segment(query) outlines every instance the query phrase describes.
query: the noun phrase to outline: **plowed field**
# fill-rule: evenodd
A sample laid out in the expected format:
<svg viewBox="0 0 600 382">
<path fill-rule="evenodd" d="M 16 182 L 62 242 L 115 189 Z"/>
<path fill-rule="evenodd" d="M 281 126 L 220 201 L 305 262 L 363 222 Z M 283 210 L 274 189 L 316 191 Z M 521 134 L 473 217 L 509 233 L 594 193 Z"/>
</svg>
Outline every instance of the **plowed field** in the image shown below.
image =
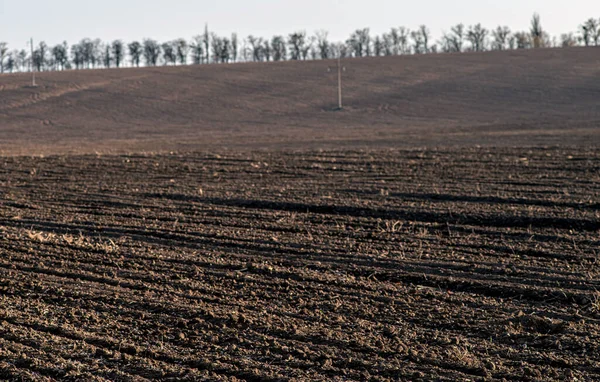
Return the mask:
<svg viewBox="0 0 600 382">
<path fill-rule="evenodd" d="M 451 149 L 447 150 L 344 151 L 96 156 L 11 157 L 0 160 L 0 379 L 19 380 L 184 380 L 582 380 L 600 380 L 600 266 L 598 262 L 600 219 L 600 152 L 592 149 Z"/>
</svg>

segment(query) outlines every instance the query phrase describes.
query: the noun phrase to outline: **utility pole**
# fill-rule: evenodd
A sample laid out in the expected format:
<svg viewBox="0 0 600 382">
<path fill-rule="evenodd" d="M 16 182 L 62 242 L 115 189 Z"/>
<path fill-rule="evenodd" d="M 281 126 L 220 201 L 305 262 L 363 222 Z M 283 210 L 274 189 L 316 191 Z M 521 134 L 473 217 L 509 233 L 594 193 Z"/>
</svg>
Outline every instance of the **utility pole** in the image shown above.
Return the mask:
<svg viewBox="0 0 600 382">
<path fill-rule="evenodd" d="M 342 86 L 342 72 L 346 70 L 346 68 L 342 66 L 341 61 L 341 57 L 338 57 L 337 61 L 338 83 L 338 108 L 335 110 L 343 110 L 343 105 Z M 331 72 L 331 68 L 328 68 L 328 71 Z"/>
<path fill-rule="evenodd" d="M 31 62 L 32 80 L 32 87 L 37 87 L 36 82 L 35 72 L 34 57 L 33 39 L 32 37 L 30 41 L 31 53 Z"/>
<path fill-rule="evenodd" d="M 342 90 L 342 75 L 341 58 L 341 54 L 339 58 L 338 56 L 338 105 L 339 110 L 343 110 Z"/>
</svg>

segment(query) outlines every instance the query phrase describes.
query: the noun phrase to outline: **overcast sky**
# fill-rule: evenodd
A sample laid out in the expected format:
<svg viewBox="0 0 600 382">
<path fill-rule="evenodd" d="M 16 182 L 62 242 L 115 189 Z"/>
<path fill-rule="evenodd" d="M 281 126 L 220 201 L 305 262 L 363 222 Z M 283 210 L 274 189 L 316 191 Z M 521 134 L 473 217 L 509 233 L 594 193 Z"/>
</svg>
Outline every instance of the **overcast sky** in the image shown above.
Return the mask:
<svg viewBox="0 0 600 382">
<path fill-rule="evenodd" d="M 24 48 L 30 36 L 37 41 L 44 40 L 49 44 L 56 44 L 65 40 L 72 44 L 85 37 L 100 38 L 106 41 L 119 38 L 128 41 L 149 37 L 162 41 L 183 37 L 189 38 L 202 32 L 207 22 L 211 31 L 226 35 L 236 31 L 241 37 L 250 34 L 265 37 L 304 29 L 311 33 L 320 29 L 328 30 L 332 40 L 343 41 L 355 28 L 370 27 L 373 33 L 382 33 L 393 26 L 405 26 L 413 29 L 422 24 L 428 25 L 436 39 L 452 25 L 462 22 L 468 25 L 480 22 L 488 28 L 506 24 L 513 30 L 527 30 L 532 13 L 541 13 L 543 28 L 553 35 L 576 31 L 579 24 L 590 17 L 600 18 L 600 0 L 440 0 L 418 1 L 380 0 L 306 0 L 302 1 L 272 0 L 105 0 L 96 1 L 74 0 L 0 0 L 0 41 L 9 42 L 11 49 Z"/>
</svg>

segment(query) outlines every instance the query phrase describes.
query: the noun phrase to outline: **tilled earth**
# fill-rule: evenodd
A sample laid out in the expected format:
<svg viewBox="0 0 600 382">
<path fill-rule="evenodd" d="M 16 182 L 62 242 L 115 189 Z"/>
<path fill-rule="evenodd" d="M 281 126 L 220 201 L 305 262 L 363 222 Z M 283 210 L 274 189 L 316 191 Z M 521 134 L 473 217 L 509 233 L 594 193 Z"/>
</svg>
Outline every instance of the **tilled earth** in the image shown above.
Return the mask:
<svg viewBox="0 0 600 382">
<path fill-rule="evenodd" d="M 560 380 L 583 381 L 600 380 L 600 236 L 600 150 L 546 148 L 542 149 L 491 149 L 220 153 L 174 153 L 170 155 L 12 157 L 0 158 L 0 379 L 17 380 L 414 380 Z"/>
</svg>

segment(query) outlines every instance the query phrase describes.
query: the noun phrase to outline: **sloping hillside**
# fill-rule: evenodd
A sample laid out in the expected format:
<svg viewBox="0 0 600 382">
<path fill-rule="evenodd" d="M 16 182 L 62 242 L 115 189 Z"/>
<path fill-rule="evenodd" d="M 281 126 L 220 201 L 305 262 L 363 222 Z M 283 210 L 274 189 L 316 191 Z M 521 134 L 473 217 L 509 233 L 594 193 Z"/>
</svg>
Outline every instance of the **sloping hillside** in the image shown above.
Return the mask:
<svg viewBox="0 0 600 382">
<path fill-rule="evenodd" d="M 344 85 L 346 109 L 341 112 L 333 111 L 337 98 L 336 75 L 327 69 L 337 64 L 331 61 L 220 65 L 39 73 L 39 88 L 28 88 L 29 74 L 0 75 L 0 152 L 6 154 L 31 153 L 193 149 L 219 148 L 318 148 L 323 147 L 475 145 L 539 145 L 600 143 L 600 48 L 574 48 L 541 50 L 355 59 L 345 61 Z"/>
</svg>

